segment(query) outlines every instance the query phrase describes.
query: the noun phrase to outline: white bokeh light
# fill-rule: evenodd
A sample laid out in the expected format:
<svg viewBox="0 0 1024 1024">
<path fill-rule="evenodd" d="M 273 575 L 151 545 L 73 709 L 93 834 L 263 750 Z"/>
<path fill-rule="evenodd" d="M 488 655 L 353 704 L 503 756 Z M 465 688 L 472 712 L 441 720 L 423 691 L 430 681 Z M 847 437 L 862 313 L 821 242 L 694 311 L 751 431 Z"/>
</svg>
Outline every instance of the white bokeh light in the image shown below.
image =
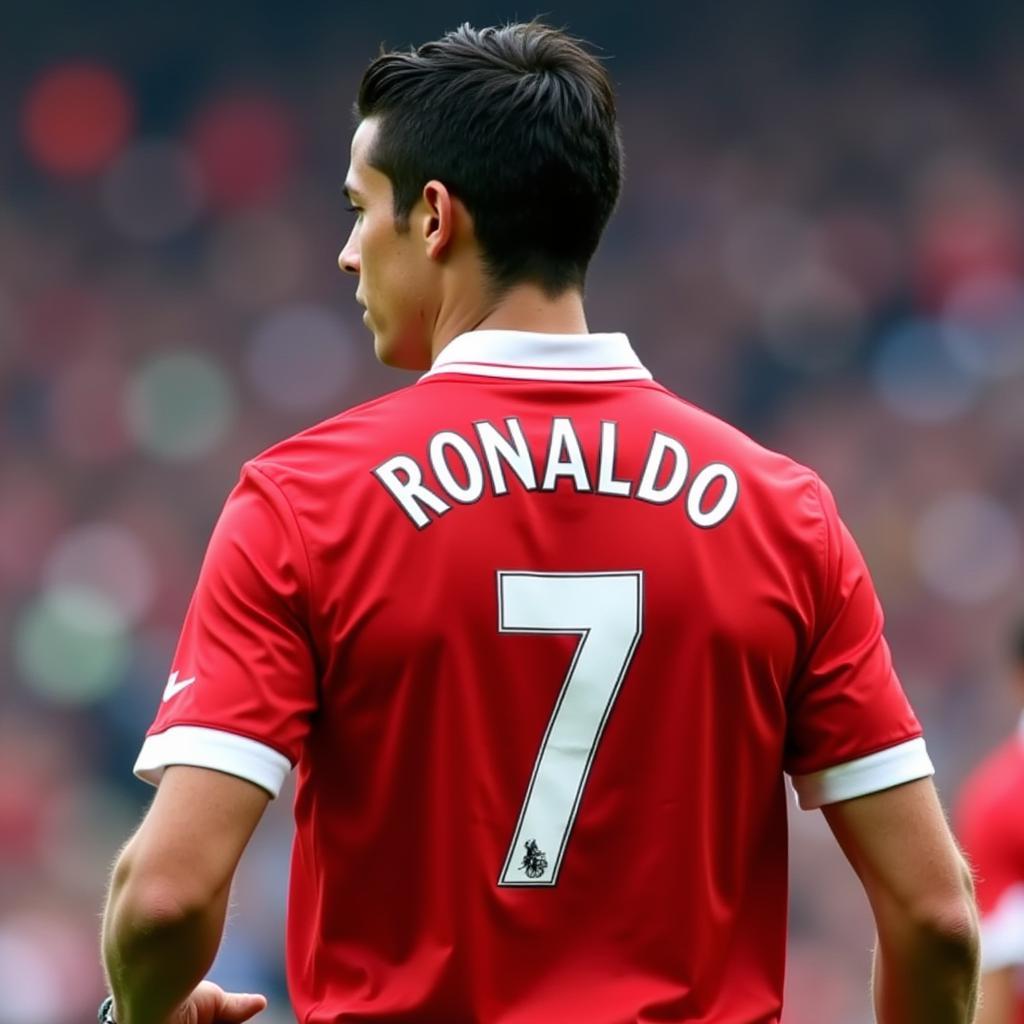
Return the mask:
<svg viewBox="0 0 1024 1024">
<path fill-rule="evenodd" d="M 972 277 L 958 285 L 949 296 L 943 311 L 945 328 L 942 335 L 953 359 L 967 370 L 980 376 L 998 378 L 1024 372 L 1024 287 L 1019 280 L 1005 274 L 990 273 Z"/>
<path fill-rule="evenodd" d="M 48 588 L 25 609 L 17 624 L 15 636 L 15 660 L 27 684 L 41 696 L 63 704 L 86 704 L 106 697 L 118 685 L 130 653 L 126 621 L 115 604 L 98 591 L 83 586 L 63 585 Z"/>
<path fill-rule="evenodd" d="M 0 923 L 0 991 L 3 995 L 2 1021 L 6 1024 L 58 1024 L 72 1017 L 72 1010 L 61 995 L 60 968 L 44 944 L 16 930 L 7 923 Z"/>
<path fill-rule="evenodd" d="M 139 242 L 158 243 L 171 239 L 191 227 L 199 216 L 203 202 L 201 178 L 196 162 L 185 148 L 171 140 L 155 139 L 137 143 L 122 154 L 104 174 L 101 184 L 101 199 L 103 207 L 113 225 L 126 237 Z"/>
<path fill-rule="evenodd" d="M 894 413 L 908 419 L 923 422 L 940 422 L 953 419 L 966 413 L 976 400 L 979 389 L 977 379 L 951 358 L 942 326 L 927 321 L 913 320 L 902 323 L 885 337 L 874 366 L 875 385 L 881 397 Z"/>
<path fill-rule="evenodd" d="M 325 408 L 340 398 L 349 376 L 353 351 L 342 319 L 326 307 L 313 304 L 300 304 L 275 311 L 264 319 L 253 334 L 247 356 L 247 368 L 254 387 L 269 404 L 291 411 Z"/>
<path fill-rule="evenodd" d="M 90 956 L 94 942 L 94 932 L 66 911 L 42 908 L 15 910 L 0 919 L 0 1018 L 4 1024 L 78 1024 L 88 1013 L 95 1014 L 95 971 Z"/>
<path fill-rule="evenodd" d="M 236 404 L 230 379 L 220 365 L 207 355 L 196 352 L 181 351 L 155 357 L 141 367 L 131 380 L 125 396 L 127 423 L 138 445 L 153 455 L 172 460 L 187 460 L 201 457 L 212 451 L 221 441 L 235 419 Z"/>
<path fill-rule="evenodd" d="M 922 515 L 914 530 L 913 545 L 916 565 L 921 578 L 932 591 L 954 603 L 968 605 L 981 603 L 998 595 L 1014 581 L 1020 571 L 1021 537 L 1013 516 L 1004 506 L 988 495 L 969 491 L 957 491 L 945 494 L 934 502 Z"/>
<path fill-rule="evenodd" d="M 62 536 L 50 554 L 43 571 L 43 579 L 48 586 L 87 588 L 101 595 L 114 606 L 127 623 L 134 624 L 143 618 L 151 606 L 156 590 L 156 578 L 153 560 L 138 537 L 127 529 L 112 523 L 98 522 L 77 527 Z"/>
</svg>

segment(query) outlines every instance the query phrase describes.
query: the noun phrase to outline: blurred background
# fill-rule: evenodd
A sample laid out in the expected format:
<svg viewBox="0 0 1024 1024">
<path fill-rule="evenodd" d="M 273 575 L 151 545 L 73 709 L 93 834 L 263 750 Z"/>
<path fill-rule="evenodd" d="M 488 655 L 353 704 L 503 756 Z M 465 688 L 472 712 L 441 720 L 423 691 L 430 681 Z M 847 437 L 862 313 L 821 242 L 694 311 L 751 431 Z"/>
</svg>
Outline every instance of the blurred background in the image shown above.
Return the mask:
<svg viewBox="0 0 1024 1024">
<path fill-rule="evenodd" d="M 78 1024 L 92 1019 L 103 990 L 95 942 L 108 865 L 152 794 L 130 769 L 167 677 L 169 658 L 212 524 L 242 462 L 275 440 L 409 379 L 378 366 L 336 256 L 351 226 L 341 200 L 356 83 L 376 48 L 425 41 L 466 19 L 480 25 L 539 12 L 496 3 L 86 4 L 60 0 L 4 9 L 0 58 L 0 1024 Z M 628 185 L 588 284 L 591 328 L 625 331 L 662 383 L 822 473 L 865 552 L 885 606 L 897 666 L 922 719 L 947 803 L 982 752 L 1013 730 L 1018 700 L 1006 681 L 1006 631 L 1023 606 L 1024 498 L 1024 7 L 1018 4 L 891 3 L 558 3 L 539 11 L 600 47 L 619 86 Z M 793 911 L 786 1024 L 867 1024 L 871 928 L 861 892 L 818 815 L 793 811 Z M 291 823 L 288 795 L 276 802 L 245 859 L 216 980 L 273 998 L 266 1024 L 289 1021 L 283 987 L 282 926 Z"/>
</svg>

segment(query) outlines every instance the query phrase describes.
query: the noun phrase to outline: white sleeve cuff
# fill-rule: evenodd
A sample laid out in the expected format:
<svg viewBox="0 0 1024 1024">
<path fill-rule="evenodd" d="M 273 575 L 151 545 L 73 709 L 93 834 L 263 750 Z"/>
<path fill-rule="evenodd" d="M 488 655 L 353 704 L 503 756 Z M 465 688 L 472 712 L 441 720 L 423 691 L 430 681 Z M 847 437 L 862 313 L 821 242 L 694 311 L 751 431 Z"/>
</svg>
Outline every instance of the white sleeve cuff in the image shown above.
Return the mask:
<svg viewBox="0 0 1024 1024">
<path fill-rule="evenodd" d="M 991 912 L 983 917 L 981 924 L 981 951 L 982 969 L 987 972 L 1024 964 L 1024 883 L 1008 888 Z"/>
<path fill-rule="evenodd" d="M 934 768 L 927 752 L 924 739 L 920 737 L 860 758 L 813 773 L 792 777 L 792 782 L 801 808 L 808 810 L 880 791 L 934 774 Z"/>
<path fill-rule="evenodd" d="M 147 736 L 134 766 L 134 775 L 154 785 L 158 785 L 164 769 L 172 765 L 183 765 L 213 769 L 245 779 L 268 791 L 273 798 L 277 796 L 291 768 L 289 760 L 278 751 L 252 739 L 214 728 L 182 725 L 169 728 L 163 732 Z"/>
</svg>

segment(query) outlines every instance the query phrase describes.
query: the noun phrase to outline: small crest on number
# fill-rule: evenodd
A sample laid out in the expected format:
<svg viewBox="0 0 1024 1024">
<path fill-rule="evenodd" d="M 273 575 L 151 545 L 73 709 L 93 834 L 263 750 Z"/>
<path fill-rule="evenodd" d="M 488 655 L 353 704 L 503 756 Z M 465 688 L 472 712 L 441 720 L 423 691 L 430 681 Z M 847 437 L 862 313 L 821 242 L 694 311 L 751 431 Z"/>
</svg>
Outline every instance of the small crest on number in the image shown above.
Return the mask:
<svg viewBox="0 0 1024 1024">
<path fill-rule="evenodd" d="M 541 877 L 548 869 L 548 860 L 546 854 L 540 850 L 536 841 L 532 839 L 525 843 L 525 853 L 519 868 L 530 878 L 535 879 Z"/>
</svg>

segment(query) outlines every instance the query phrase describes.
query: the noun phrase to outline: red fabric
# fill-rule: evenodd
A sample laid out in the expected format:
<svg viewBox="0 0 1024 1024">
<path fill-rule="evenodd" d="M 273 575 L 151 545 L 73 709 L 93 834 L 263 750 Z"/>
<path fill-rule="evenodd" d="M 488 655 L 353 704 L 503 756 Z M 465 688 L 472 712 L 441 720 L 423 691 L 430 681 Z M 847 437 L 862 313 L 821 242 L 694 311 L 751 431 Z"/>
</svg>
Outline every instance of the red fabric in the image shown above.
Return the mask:
<svg viewBox="0 0 1024 1024">
<path fill-rule="evenodd" d="M 975 875 L 976 896 L 984 930 L 985 925 L 1011 890 L 1024 884 L 1024 744 L 1020 736 L 1013 736 L 980 764 L 968 778 L 961 791 L 956 810 L 956 821 L 958 837 Z M 1024 986 L 1020 986 L 1015 1021 L 1024 1024 Z"/>
<path fill-rule="evenodd" d="M 312 428 L 248 463 L 215 531 L 173 669 L 198 680 L 162 706 L 151 734 L 183 723 L 236 732 L 277 749 L 298 765 L 297 821 L 288 927 L 288 972 L 296 1016 L 304 1024 L 358 1021 L 533 1024 L 699 1021 L 725 1024 L 775 1024 L 781 1013 L 786 923 L 786 789 L 782 770 L 811 773 L 910 739 L 921 731 L 893 673 L 868 571 L 817 477 L 650 382 L 555 383 L 442 373 Z M 497 884 L 546 728 L 581 638 L 567 633 L 499 632 L 498 572 L 643 573 L 643 629 L 596 749 L 554 887 L 504 887 Z M 507 435 L 507 416 L 520 422 L 541 484 L 553 416 L 570 416 L 584 455 L 590 491 L 565 475 L 551 491 L 528 490 L 506 465 L 507 493 L 496 497 L 484 463 L 484 496 L 464 505 L 443 491 L 426 454 L 437 431 L 454 430 L 480 455 L 474 423 L 485 419 Z M 595 493 L 602 422 L 618 424 L 614 476 L 636 488 L 656 430 L 682 443 L 690 460 L 687 484 L 676 500 L 662 504 Z M 424 484 L 451 506 L 418 529 L 373 471 L 400 453 L 422 466 Z M 703 467 L 720 461 L 740 480 L 736 506 L 720 524 L 701 528 L 686 513 L 687 490 Z M 706 512 L 723 493 L 713 485 L 700 509 Z M 451 457 L 452 473 L 463 487 L 467 476 Z"/>
</svg>

